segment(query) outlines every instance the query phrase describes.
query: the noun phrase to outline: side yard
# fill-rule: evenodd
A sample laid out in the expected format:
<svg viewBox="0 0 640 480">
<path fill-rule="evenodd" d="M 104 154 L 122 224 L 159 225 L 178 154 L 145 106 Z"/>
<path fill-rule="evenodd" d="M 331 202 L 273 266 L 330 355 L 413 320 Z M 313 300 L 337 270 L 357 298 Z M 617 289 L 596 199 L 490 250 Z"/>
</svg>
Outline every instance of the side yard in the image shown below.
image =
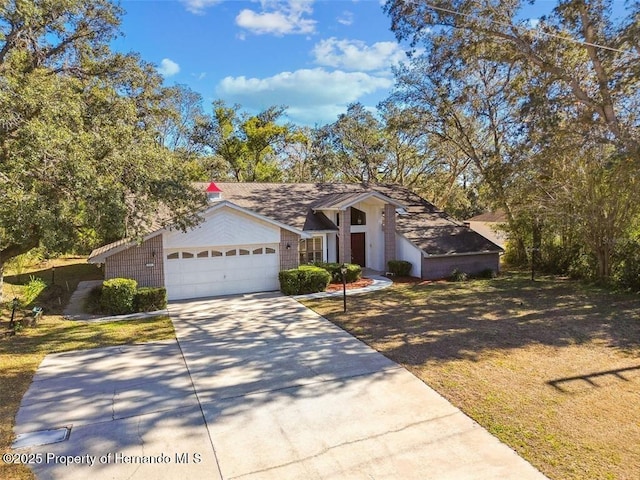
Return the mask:
<svg viewBox="0 0 640 480">
<path fill-rule="evenodd" d="M 0 336 L 0 424 L 0 453 L 7 452 L 13 440 L 13 422 L 23 396 L 30 384 L 38 366 L 46 354 L 130 343 L 138 343 L 173 338 L 175 334 L 170 320 L 167 316 L 135 321 L 100 323 L 96 324 L 63 320 L 61 313 L 78 281 L 100 278 L 99 273 L 95 267 L 86 264 L 84 259 L 66 259 L 25 269 L 20 275 L 13 275 L 11 271 L 5 278 L 5 296 L 22 298 L 24 289 L 31 276 L 42 279 L 49 285 L 32 304 L 44 307 L 44 315 L 36 327 L 26 327 L 13 336 Z M 18 465 L 7 465 L 0 461 L 0 479 L 30 479 L 34 476 L 28 468 Z M 0 331 L 4 332 L 10 317 L 10 304 L 0 305 Z"/>
<path fill-rule="evenodd" d="M 532 282 L 524 275 L 506 275 L 494 280 L 478 280 L 460 283 L 416 283 L 396 284 L 389 289 L 349 299 L 349 312 L 343 315 L 341 303 L 335 299 L 308 300 L 305 304 L 408 369 L 514 449 L 552 479 L 636 479 L 640 466 L 640 296 L 616 294 L 560 279 L 544 278 Z"/>
</svg>

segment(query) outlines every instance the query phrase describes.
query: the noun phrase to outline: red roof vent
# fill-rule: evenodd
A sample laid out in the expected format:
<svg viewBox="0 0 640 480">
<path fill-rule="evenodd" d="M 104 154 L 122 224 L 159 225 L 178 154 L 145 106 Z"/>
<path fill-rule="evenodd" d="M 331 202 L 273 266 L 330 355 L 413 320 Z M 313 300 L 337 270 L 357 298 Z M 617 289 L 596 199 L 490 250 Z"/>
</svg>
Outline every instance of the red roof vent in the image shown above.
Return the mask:
<svg viewBox="0 0 640 480">
<path fill-rule="evenodd" d="M 214 182 L 211 182 L 208 187 L 206 191 L 208 193 L 217 192 L 221 192 L 221 191 Z"/>
<path fill-rule="evenodd" d="M 217 186 L 214 182 L 211 182 L 208 187 L 206 191 L 208 200 L 209 202 L 213 202 L 221 199 L 222 197 L 222 192 Z"/>
</svg>

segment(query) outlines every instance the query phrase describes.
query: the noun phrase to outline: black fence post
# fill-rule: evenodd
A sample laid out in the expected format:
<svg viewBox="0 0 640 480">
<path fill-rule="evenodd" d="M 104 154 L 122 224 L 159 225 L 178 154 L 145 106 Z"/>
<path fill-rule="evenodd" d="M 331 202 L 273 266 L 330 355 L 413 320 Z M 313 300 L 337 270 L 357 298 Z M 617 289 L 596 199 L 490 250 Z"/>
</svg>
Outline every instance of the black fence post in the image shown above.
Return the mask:
<svg viewBox="0 0 640 480">
<path fill-rule="evenodd" d="M 10 320 L 9 324 L 9 328 L 12 329 L 15 327 L 15 319 L 14 321 L 15 316 L 15 312 L 18 305 L 18 299 L 14 297 L 14 298 L 12 302 L 12 311 Z"/>
</svg>

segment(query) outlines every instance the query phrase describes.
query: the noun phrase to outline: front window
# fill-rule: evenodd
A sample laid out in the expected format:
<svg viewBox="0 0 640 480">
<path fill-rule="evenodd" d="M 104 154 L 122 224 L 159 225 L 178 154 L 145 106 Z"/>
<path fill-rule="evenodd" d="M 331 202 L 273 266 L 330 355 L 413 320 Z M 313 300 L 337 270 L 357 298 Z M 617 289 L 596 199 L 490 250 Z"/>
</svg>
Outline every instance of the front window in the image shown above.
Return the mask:
<svg viewBox="0 0 640 480">
<path fill-rule="evenodd" d="M 351 224 L 352 226 L 357 225 L 366 225 L 366 213 L 352 206 L 351 211 Z"/>
<path fill-rule="evenodd" d="M 322 262 L 323 256 L 323 246 L 322 237 L 312 237 L 314 238 L 300 240 L 299 247 L 300 264 L 305 264 L 318 262 Z"/>
</svg>

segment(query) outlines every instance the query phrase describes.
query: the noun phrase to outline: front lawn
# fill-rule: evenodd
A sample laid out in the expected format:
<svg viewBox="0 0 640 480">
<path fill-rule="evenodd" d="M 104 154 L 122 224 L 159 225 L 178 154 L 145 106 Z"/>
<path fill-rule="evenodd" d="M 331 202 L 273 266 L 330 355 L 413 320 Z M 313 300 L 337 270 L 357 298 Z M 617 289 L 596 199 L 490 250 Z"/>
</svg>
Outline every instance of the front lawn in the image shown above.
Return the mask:
<svg viewBox="0 0 640 480">
<path fill-rule="evenodd" d="M 26 327 L 13 336 L 0 336 L 0 453 L 8 452 L 13 439 L 13 425 L 22 397 L 28 388 L 38 366 L 46 354 L 132 343 L 138 343 L 175 338 L 175 333 L 169 317 L 164 316 L 148 319 L 102 323 L 91 323 L 65 320 L 59 315 L 79 281 L 100 278 L 94 266 L 87 265 L 85 259 L 63 259 L 47 265 L 37 265 L 27 269 L 21 275 L 13 274 L 5 277 L 5 294 L 11 298 L 15 296 L 20 297 L 25 284 L 31 275 L 41 277 L 50 285 L 53 276 L 56 287 L 45 291 L 34 303 L 44 307 L 44 315 L 36 327 Z M 33 474 L 28 468 L 18 465 L 6 465 L 0 461 L 0 479 L 33 479 Z M 4 305 L 0 318 L 0 332 L 4 332 L 9 320 L 10 312 L 9 305 Z M 54 274 L 51 268 L 52 264 L 57 266 Z"/>
<path fill-rule="evenodd" d="M 497 279 L 452 283 L 395 284 L 392 288 L 349 299 L 348 314 L 342 314 L 342 303 L 334 299 L 309 300 L 304 303 L 385 355 L 404 366 L 507 444 L 552 479 L 637 479 L 640 466 L 640 296 L 620 295 L 559 279 L 545 278 L 532 282 L 523 275 L 506 275 Z"/>
</svg>

